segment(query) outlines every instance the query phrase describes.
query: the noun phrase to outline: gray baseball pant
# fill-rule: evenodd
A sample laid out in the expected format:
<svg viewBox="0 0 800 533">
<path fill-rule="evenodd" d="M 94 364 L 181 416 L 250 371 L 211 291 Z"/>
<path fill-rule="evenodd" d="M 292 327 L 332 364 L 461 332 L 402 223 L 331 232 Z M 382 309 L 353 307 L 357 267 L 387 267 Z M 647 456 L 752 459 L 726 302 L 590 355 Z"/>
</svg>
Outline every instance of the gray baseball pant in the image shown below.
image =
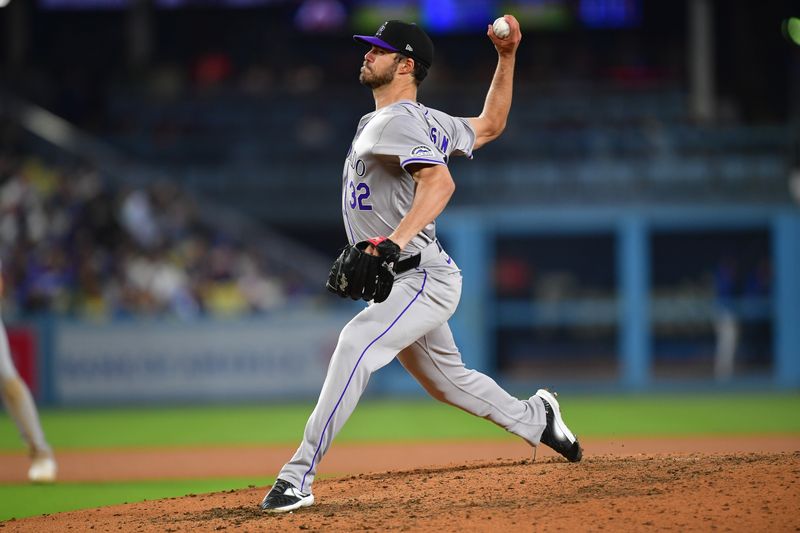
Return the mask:
<svg viewBox="0 0 800 533">
<path fill-rule="evenodd" d="M 510 395 L 488 376 L 465 368 L 447 322 L 454 312 L 460 298 L 462 281 L 460 270 L 435 241 L 423 250 L 420 266 L 397 276 L 389 298 L 382 303 L 370 305 L 354 317 L 341 331 L 318 401 L 306 425 L 302 442 L 293 457 L 280 471 L 278 478 L 291 482 L 302 491 L 309 492 L 319 464 L 332 442 L 355 408 L 372 373 L 386 365 L 396 356 L 408 372 L 436 399 L 493 422 L 533 445 L 537 445 L 545 426 L 545 412 L 541 401 L 536 395 L 527 400 L 520 400 Z"/>
</svg>

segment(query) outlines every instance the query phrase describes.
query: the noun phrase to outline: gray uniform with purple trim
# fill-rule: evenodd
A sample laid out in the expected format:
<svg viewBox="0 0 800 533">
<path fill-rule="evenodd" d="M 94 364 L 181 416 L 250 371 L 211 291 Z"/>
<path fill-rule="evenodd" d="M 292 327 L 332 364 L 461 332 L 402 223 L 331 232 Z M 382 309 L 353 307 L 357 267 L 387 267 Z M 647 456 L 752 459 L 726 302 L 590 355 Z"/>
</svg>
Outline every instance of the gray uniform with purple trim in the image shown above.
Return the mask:
<svg viewBox="0 0 800 533">
<path fill-rule="evenodd" d="M 302 443 L 293 457 L 283 468 L 278 477 L 292 483 L 303 492 L 309 492 L 319 464 L 334 438 L 352 413 L 372 374 L 396 357 L 433 397 L 493 422 L 534 445 L 538 443 L 545 426 L 545 412 L 540 399 L 534 396 L 527 400 L 515 399 L 484 374 L 465 368 L 447 322 L 459 303 L 462 282 L 460 270 L 436 241 L 435 224 L 431 223 L 405 247 L 402 257 L 422 253 L 419 267 L 397 275 L 390 297 L 382 303 L 370 305 L 353 318 L 342 330 L 317 404 L 306 425 Z M 346 231 L 351 244 L 377 236 L 390 235 L 413 205 L 415 182 L 405 167 L 415 163 L 446 165 L 451 155 L 470 155 L 476 136 L 466 119 L 453 117 L 415 102 L 404 100 L 364 116 L 360 122 L 344 166 L 342 208 Z"/>
</svg>

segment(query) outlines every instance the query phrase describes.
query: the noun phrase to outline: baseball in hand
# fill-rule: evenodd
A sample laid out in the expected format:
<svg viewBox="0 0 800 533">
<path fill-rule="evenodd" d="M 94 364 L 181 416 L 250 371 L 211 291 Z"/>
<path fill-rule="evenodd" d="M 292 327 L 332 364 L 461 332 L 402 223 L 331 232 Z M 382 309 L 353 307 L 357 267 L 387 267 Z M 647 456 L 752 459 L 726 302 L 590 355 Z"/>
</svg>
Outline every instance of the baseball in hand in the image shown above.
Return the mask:
<svg viewBox="0 0 800 533">
<path fill-rule="evenodd" d="M 510 33 L 510 27 L 508 23 L 504 17 L 498 17 L 494 22 L 492 26 L 494 34 L 499 38 L 504 39 L 508 37 Z"/>
</svg>

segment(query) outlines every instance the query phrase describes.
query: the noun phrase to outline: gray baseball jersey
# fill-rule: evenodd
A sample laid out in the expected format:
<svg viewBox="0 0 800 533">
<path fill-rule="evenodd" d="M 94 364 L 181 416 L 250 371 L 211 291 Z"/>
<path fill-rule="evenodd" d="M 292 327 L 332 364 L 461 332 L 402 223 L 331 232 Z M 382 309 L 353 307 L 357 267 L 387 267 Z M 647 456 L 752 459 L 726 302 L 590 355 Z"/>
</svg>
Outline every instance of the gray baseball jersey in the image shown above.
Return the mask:
<svg viewBox="0 0 800 533">
<path fill-rule="evenodd" d="M 465 368 L 447 322 L 459 303 L 462 282 L 460 270 L 436 240 L 435 227 L 431 222 L 403 251 L 404 255 L 420 253 L 420 266 L 397 275 L 390 295 L 384 302 L 368 305 L 342 329 L 316 406 L 306 424 L 303 439 L 295 454 L 277 476 L 308 494 L 319 464 L 334 438 L 351 414 L 367 385 L 370 375 L 397 357 L 406 370 L 435 398 L 493 422 L 533 444 L 538 444 L 546 424 L 545 408 L 538 396 L 520 400 L 510 395 L 488 376 Z M 450 116 L 412 101 L 404 100 L 364 116 L 360 122 L 345 163 L 342 204 L 345 227 L 351 243 L 391 233 L 410 209 L 414 198 L 415 182 L 405 168 L 412 163 L 443 165 L 455 154 L 471 155 L 475 135 L 467 120 Z"/>
<path fill-rule="evenodd" d="M 351 244 L 378 236 L 389 236 L 410 209 L 414 198 L 415 183 L 406 166 L 415 163 L 446 165 L 453 154 L 470 156 L 476 137 L 467 119 L 452 117 L 440 111 L 426 108 L 422 104 L 408 100 L 403 100 L 363 116 L 360 122 L 344 164 L 342 206 L 345 229 Z M 435 239 L 435 222 L 432 222 L 403 249 L 403 257 L 418 253 Z"/>
</svg>

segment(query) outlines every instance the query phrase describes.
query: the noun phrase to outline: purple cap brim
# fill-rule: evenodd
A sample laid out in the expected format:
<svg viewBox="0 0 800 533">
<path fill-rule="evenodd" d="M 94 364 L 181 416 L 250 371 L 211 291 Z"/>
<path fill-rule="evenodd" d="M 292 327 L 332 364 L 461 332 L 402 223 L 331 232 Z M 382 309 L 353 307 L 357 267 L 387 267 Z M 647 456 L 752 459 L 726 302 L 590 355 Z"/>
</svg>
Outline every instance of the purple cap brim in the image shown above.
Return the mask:
<svg viewBox="0 0 800 533">
<path fill-rule="evenodd" d="M 377 37 L 373 36 L 359 35 L 353 35 L 353 40 L 359 41 L 382 48 L 397 53 L 398 49 Z"/>
</svg>

